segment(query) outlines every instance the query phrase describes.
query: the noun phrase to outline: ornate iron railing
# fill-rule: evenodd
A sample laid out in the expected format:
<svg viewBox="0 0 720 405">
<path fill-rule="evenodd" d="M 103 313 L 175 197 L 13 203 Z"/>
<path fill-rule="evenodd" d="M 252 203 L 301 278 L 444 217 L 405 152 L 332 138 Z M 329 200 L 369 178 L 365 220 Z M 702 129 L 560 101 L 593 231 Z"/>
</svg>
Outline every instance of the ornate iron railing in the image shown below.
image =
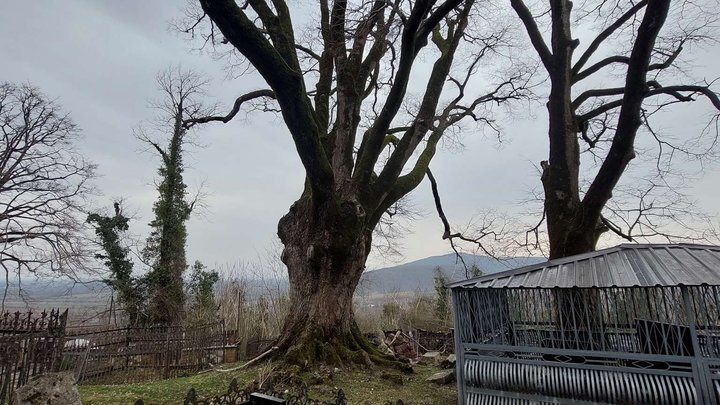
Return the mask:
<svg viewBox="0 0 720 405">
<path fill-rule="evenodd" d="M 499 289 L 481 289 L 457 288 L 453 290 L 459 391 L 465 403 L 490 403 L 508 392 L 524 401 L 545 401 L 677 404 L 720 403 L 720 286 L 678 286 L 663 287 L 540 289 L 509 288 Z"/>
<path fill-rule="evenodd" d="M 270 389 L 265 389 L 249 390 L 241 388 L 235 378 L 230 383 L 227 392 L 223 394 L 207 397 L 203 397 L 199 396 L 194 388 L 190 388 L 183 402 L 183 405 L 243 405 L 256 403 L 260 404 L 271 403 L 282 403 L 288 405 L 347 405 L 347 399 L 342 389 L 338 390 L 333 401 L 325 401 L 310 399 L 306 386 L 301 386 L 300 392 L 294 394 L 282 392 L 277 392 Z M 280 400 L 284 402 L 277 402 L 261 401 L 262 395 L 272 397 Z M 135 402 L 135 405 L 144 405 L 144 401 L 140 399 Z"/>
</svg>

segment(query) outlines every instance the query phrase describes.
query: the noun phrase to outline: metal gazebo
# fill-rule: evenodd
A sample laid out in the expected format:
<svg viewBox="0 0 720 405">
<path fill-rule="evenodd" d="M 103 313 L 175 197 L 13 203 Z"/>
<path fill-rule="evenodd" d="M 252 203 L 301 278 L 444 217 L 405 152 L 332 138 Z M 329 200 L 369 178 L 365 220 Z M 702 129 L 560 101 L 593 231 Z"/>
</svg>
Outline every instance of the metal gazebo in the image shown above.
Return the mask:
<svg viewBox="0 0 720 405">
<path fill-rule="evenodd" d="M 574 256 L 471 279 L 451 284 L 455 325 L 459 404 L 570 404 L 594 403 L 635 404 L 719 404 L 720 398 L 720 247 L 683 244 L 661 245 L 627 244 L 586 254 Z"/>
</svg>

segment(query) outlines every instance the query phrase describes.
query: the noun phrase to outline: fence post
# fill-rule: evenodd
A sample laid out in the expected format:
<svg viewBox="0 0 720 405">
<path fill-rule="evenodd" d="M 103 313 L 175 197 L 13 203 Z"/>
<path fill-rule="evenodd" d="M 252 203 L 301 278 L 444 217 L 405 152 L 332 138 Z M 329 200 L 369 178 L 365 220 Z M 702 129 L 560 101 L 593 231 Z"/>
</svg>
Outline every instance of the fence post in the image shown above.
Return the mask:
<svg viewBox="0 0 720 405">
<path fill-rule="evenodd" d="M 237 303 L 236 324 L 236 330 L 238 330 L 239 331 L 241 319 L 241 301 L 242 291 L 239 287 L 238 289 L 237 296 Z"/>
<path fill-rule="evenodd" d="M 169 376 L 170 364 L 170 327 L 166 325 L 166 344 L 165 353 L 164 378 L 168 378 Z"/>
<path fill-rule="evenodd" d="M 66 331 L 67 320 L 69 308 L 65 308 L 67 309 L 61 314 L 59 314 L 59 309 L 57 310 L 59 317 L 54 341 L 53 354 L 50 367 L 51 371 L 55 372 L 60 371 L 60 367 L 62 362 L 64 343 Z"/>
<path fill-rule="evenodd" d="M 129 350 L 131 339 L 131 335 L 132 327 L 129 327 L 125 328 L 125 368 L 126 370 L 129 368 L 130 348 Z"/>
<path fill-rule="evenodd" d="M 457 404 L 461 405 L 465 404 L 466 398 L 465 399 L 466 379 L 464 373 L 464 368 L 465 364 L 463 342 L 461 334 L 464 319 L 470 322 L 477 321 L 467 316 L 462 316 L 468 314 L 461 314 L 460 301 L 465 297 L 461 297 L 460 293 L 461 289 L 457 289 L 451 289 L 452 304 L 453 324 L 454 327 L 452 331 L 454 340 L 456 360 L 456 378 L 458 390 L 458 400 Z"/>
<path fill-rule="evenodd" d="M 111 294 L 110 305 L 108 315 L 108 320 L 107 325 L 108 329 L 111 327 L 113 310 L 114 298 L 114 292 L 113 294 L 111 290 Z"/>
<path fill-rule="evenodd" d="M 705 403 L 706 400 L 712 400 L 711 393 L 712 388 L 707 386 L 706 371 L 700 346 L 699 345 L 699 338 L 697 332 L 695 312 L 693 306 L 693 302 L 687 286 L 680 285 L 680 289 L 683 300 L 683 306 L 684 306 L 693 346 L 694 357 L 693 362 L 693 372 L 696 383 L 700 385 L 696 388 L 696 392 L 698 403 Z"/>
</svg>

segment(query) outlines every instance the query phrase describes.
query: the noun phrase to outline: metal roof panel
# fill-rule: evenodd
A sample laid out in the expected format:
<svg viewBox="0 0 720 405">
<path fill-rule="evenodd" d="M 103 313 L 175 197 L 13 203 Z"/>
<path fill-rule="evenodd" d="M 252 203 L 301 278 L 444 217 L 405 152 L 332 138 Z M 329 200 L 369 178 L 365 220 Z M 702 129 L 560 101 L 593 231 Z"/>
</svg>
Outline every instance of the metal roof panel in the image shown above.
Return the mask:
<svg viewBox="0 0 720 405">
<path fill-rule="evenodd" d="M 615 247 L 594 252 L 549 261 L 494 274 L 486 275 L 471 279 L 450 284 L 449 287 L 508 288 L 522 287 L 527 288 L 612 287 L 650 286 L 697 285 L 705 284 L 720 285 L 720 246 L 681 244 L 624 244 Z"/>
</svg>

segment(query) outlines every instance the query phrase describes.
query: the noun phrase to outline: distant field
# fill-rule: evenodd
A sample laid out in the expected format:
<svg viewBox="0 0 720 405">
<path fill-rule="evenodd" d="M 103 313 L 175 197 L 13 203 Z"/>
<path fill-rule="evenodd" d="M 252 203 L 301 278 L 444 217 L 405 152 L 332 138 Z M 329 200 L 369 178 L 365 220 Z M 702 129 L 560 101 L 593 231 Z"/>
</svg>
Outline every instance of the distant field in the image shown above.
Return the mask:
<svg viewBox="0 0 720 405">
<path fill-rule="evenodd" d="M 4 309 L 11 312 L 18 311 L 24 312 L 28 310 L 37 312 L 52 308 L 69 309 L 69 322 L 73 324 L 83 321 L 94 323 L 108 321 L 96 319 L 97 314 L 109 309 L 110 294 L 109 290 L 99 285 L 90 286 L 74 285 L 66 281 L 56 280 L 51 282 L 44 281 L 40 282 L 25 282 L 21 291 L 15 286 L 10 287 L 4 305 Z M 0 291 L 4 290 L 4 286 L 0 285 Z"/>
</svg>

